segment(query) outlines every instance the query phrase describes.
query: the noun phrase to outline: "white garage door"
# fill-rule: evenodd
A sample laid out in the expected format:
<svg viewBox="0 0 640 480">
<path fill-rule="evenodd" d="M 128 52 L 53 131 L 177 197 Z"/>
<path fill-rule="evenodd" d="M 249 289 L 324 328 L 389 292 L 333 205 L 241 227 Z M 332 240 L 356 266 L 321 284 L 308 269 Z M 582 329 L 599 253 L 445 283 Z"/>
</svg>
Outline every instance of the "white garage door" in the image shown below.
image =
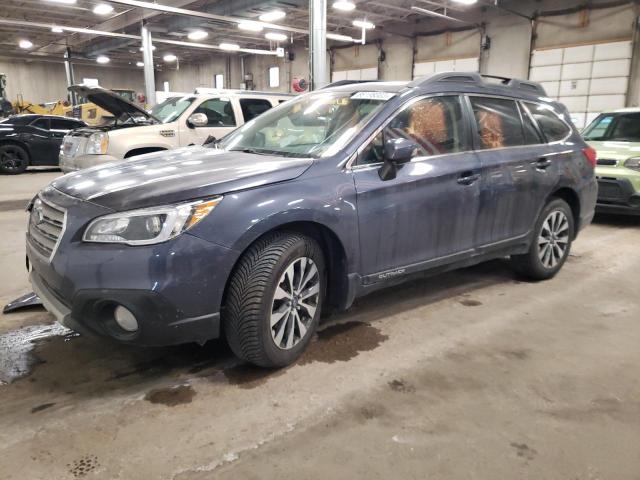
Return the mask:
<svg viewBox="0 0 640 480">
<path fill-rule="evenodd" d="M 378 80 L 378 70 L 376 66 L 372 68 L 360 69 L 346 70 L 334 71 L 332 74 L 332 82 L 340 81 L 345 80 Z"/>
<path fill-rule="evenodd" d="M 530 79 L 542 83 L 549 96 L 565 104 L 571 113 L 574 122 L 579 129 L 583 127 L 604 110 L 623 108 L 625 104 L 630 72 L 632 49 L 630 41 L 622 41 L 561 48 L 534 50 L 531 62 Z"/>
<path fill-rule="evenodd" d="M 447 60 L 433 61 L 415 63 L 414 68 L 414 79 L 420 78 L 431 74 L 450 71 L 463 72 L 479 72 L 479 59 L 476 57 L 470 57 L 468 58 L 463 58 Z"/>
</svg>

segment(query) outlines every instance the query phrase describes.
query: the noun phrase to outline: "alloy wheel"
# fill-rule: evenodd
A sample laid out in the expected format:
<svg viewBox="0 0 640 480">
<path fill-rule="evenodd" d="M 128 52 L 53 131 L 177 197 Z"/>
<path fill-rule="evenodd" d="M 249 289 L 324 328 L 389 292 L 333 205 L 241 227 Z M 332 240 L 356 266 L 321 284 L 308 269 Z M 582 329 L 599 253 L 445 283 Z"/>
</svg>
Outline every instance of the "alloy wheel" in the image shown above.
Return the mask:
<svg viewBox="0 0 640 480">
<path fill-rule="evenodd" d="M 541 231 L 538 238 L 538 256 L 543 266 L 548 269 L 554 268 L 561 262 L 565 255 L 569 244 L 569 220 L 563 211 L 559 210 L 553 210 L 547 217 L 543 223 Z"/>
<path fill-rule="evenodd" d="M 320 297 L 320 276 L 316 265 L 309 257 L 299 257 L 291 262 L 280 277 L 273 297 L 270 318 L 270 328 L 273 341 L 278 348 L 286 350 L 291 349 L 304 338 L 315 315 Z"/>
</svg>

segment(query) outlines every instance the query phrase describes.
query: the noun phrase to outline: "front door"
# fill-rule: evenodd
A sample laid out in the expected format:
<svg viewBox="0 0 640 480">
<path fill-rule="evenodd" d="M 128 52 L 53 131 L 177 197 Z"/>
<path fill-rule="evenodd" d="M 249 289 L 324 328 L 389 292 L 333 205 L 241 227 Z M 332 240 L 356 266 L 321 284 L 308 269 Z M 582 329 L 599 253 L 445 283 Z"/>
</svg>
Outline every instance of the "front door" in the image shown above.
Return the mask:
<svg viewBox="0 0 640 480">
<path fill-rule="evenodd" d="M 474 231 L 479 202 L 479 160 L 470 147 L 468 118 L 458 95 L 427 97 L 411 101 L 403 107 L 360 153 L 353 172 L 356 189 L 360 239 L 361 267 L 364 274 L 372 277 L 364 281 L 378 281 L 397 274 L 408 273 L 441 263 L 452 261 L 458 256 L 472 253 L 474 246 Z M 387 180 L 380 179 L 379 171 L 384 159 L 384 141 L 396 138 L 406 138 L 416 143 L 416 156 L 409 162 L 399 167 L 395 178 Z"/>
<path fill-rule="evenodd" d="M 190 115 L 197 113 L 203 113 L 208 119 L 206 126 L 196 126 L 190 123 L 188 118 L 181 120 L 180 131 L 180 146 L 201 145 L 211 136 L 220 139 L 232 131 L 239 125 L 236 113 L 230 98 L 226 97 L 221 97 L 204 100 L 196 99 L 201 102 Z"/>
</svg>

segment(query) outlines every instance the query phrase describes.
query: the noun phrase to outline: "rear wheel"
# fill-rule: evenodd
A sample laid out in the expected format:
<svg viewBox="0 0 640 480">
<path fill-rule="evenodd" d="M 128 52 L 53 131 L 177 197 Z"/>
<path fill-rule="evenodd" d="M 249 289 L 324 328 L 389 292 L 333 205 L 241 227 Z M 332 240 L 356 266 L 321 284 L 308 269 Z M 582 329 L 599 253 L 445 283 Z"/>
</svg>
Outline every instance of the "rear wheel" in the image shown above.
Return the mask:
<svg viewBox="0 0 640 480">
<path fill-rule="evenodd" d="M 518 273 L 535 280 L 542 280 L 552 278 L 561 269 L 569 254 L 574 234 L 574 223 L 572 211 L 568 204 L 563 199 L 554 199 L 547 204 L 536 223 L 534 238 L 528 254 L 511 256 L 512 264 Z"/>
<path fill-rule="evenodd" d="M 241 259 L 233 274 L 228 288 L 223 321 L 226 337 L 234 354 L 245 361 L 264 367 L 281 367 L 294 362 L 305 349 L 311 339 L 319 321 L 326 283 L 325 266 L 322 252 L 316 241 L 309 237 L 293 232 L 276 232 L 261 239 L 251 246 Z"/>
<path fill-rule="evenodd" d="M 0 146 L 0 172 L 6 174 L 18 174 L 25 171 L 29 164 L 29 156 L 27 151 L 23 148 L 17 145 L 8 144 Z"/>
</svg>

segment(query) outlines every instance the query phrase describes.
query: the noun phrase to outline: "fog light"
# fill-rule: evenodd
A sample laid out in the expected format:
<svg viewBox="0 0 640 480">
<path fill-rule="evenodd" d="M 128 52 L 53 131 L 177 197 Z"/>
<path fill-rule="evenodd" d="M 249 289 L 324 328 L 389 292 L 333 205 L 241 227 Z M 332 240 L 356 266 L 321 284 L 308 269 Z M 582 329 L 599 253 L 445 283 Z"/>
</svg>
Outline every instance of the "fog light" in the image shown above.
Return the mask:
<svg viewBox="0 0 640 480">
<path fill-rule="evenodd" d="M 138 330 L 138 323 L 136 318 L 132 312 L 126 308 L 118 304 L 114 311 L 114 317 L 117 324 L 124 330 L 128 332 L 134 332 Z"/>
</svg>

